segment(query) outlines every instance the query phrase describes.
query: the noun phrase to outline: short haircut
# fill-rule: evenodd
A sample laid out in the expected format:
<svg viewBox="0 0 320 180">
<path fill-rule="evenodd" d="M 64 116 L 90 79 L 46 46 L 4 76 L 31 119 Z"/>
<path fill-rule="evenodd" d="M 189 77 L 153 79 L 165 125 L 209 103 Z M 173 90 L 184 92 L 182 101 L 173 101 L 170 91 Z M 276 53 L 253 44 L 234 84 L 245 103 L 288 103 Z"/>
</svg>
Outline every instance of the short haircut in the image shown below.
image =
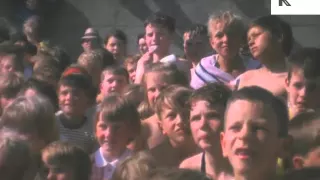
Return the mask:
<svg viewBox="0 0 320 180">
<path fill-rule="evenodd" d="M 0 171 L 5 173 L 0 174 L 0 179 L 23 179 L 23 178 L 27 172 L 30 167 L 30 164 L 32 164 L 32 159 L 28 141 L 23 138 L 20 134 L 12 130 L 4 128 L 3 127 L 0 131 L 0 158 L 1 156 L 0 165 Z"/>
<path fill-rule="evenodd" d="M 103 66 L 101 67 L 105 68 L 109 66 L 116 65 L 116 60 L 114 58 L 113 54 L 107 50 L 105 49 L 101 49 L 103 48 L 95 50 L 94 50 L 101 58 L 103 62 Z"/>
<path fill-rule="evenodd" d="M 0 94 L 2 97 L 10 99 L 15 98 L 21 89 L 24 83 L 24 79 L 22 74 L 14 72 L 10 72 L 5 74 L 0 74 Z"/>
<path fill-rule="evenodd" d="M 230 31 L 237 34 L 244 39 L 245 39 L 246 35 L 246 32 L 247 28 L 244 22 L 240 16 L 230 11 L 224 11 L 217 14 L 212 14 L 209 18 L 207 23 L 208 31 L 208 35 L 211 37 L 216 25 L 220 23 L 221 24 L 223 24 L 226 29 L 227 32 Z"/>
<path fill-rule="evenodd" d="M 42 151 L 42 155 L 48 165 L 64 170 L 66 167 L 67 169 L 65 170 L 73 172 L 74 178 L 74 179 L 81 180 L 89 180 L 91 172 L 91 162 L 89 156 L 84 150 L 79 147 L 67 142 L 63 142 L 57 141 L 52 143 L 45 147 Z"/>
<path fill-rule="evenodd" d="M 194 91 L 190 97 L 190 104 L 191 104 L 197 101 L 204 101 L 208 102 L 210 107 L 213 108 L 217 106 L 226 108 L 228 100 L 231 96 L 232 92 L 227 86 L 221 83 L 211 83 L 209 84 L 204 86 Z"/>
<path fill-rule="evenodd" d="M 91 51 L 87 52 L 83 52 L 79 57 L 77 61 L 78 64 L 83 67 L 89 72 L 90 71 L 94 71 L 98 69 L 96 68 L 103 68 L 104 63 L 102 57 L 98 52 L 94 51 Z"/>
<path fill-rule="evenodd" d="M 62 86 L 66 86 L 74 88 L 81 90 L 83 90 L 88 97 L 91 97 L 91 95 L 93 87 L 90 77 L 82 74 L 69 74 L 69 75 L 62 77 L 59 82 L 59 88 Z"/>
<path fill-rule="evenodd" d="M 127 56 L 127 57 L 124 62 L 124 66 L 127 67 L 128 65 L 132 65 L 137 64 L 139 59 L 140 59 L 141 56 L 139 55 L 135 55 L 133 56 Z"/>
<path fill-rule="evenodd" d="M 112 66 L 110 66 L 104 69 L 101 74 L 101 82 L 105 79 L 105 75 L 108 73 L 115 75 L 122 76 L 124 76 L 128 83 L 129 83 L 129 74 L 127 70 L 123 67 L 116 65 Z"/>
<path fill-rule="evenodd" d="M 119 29 L 114 29 L 109 32 L 108 33 L 105 38 L 104 43 L 105 44 L 107 44 L 109 40 L 111 37 L 115 37 L 116 39 L 121 40 L 126 46 L 128 42 L 126 34 L 121 30 Z"/>
<path fill-rule="evenodd" d="M 292 29 L 290 25 L 279 17 L 274 15 L 266 15 L 268 16 L 263 16 L 258 18 L 251 22 L 250 28 L 251 27 L 258 26 L 269 32 L 272 36 L 274 38 L 278 38 L 282 39 L 282 49 L 284 53 L 288 56 L 290 53 L 292 49 L 294 41 Z"/>
<path fill-rule="evenodd" d="M 154 63 L 146 67 L 146 70 L 143 79 L 143 84 L 146 85 L 145 82 L 146 77 L 148 74 L 149 73 L 159 73 L 159 77 L 163 80 L 169 84 L 174 84 L 181 85 L 187 87 L 189 86 L 189 81 L 187 76 L 181 71 L 178 68 L 175 64 L 158 63 Z"/>
<path fill-rule="evenodd" d="M 112 180 L 138 180 L 142 177 L 143 177 L 151 170 L 156 168 L 157 166 L 156 162 L 152 155 L 146 152 L 142 151 L 135 153 L 127 158 L 119 164 L 116 168 L 114 173 L 112 177 Z"/>
<path fill-rule="evenodd" d="M 50 84 L 46 82 L 42 81 L 32 78 L 30 78 L 24 83 L 21 90 L 19 94 L 22 95 L 24 95 L 26 91 L 31 89 L 41 94 L 49 99 L 55 108 L 58 108 L 58 99 L 56 91 L 54 87 Z"/>
<path fill-rule="evenodd" d="M 146 178 L 143 178 L 143 180 L 212 180 L 207 175 L 198 171 L 189 169 L 168 168 L 167 168 L 158 168 L 149 172 Z"/>
<path fill-rule="evenodd" d="M 171 85 L 169 86 L 163 90 L 157 98 L 155 104 L 155 111 L 159 119 L 162 120 L 162 116 L 163 110 L 164 107 L 168 107 L 179 113 L 184 116 L 184 120 L 188 120 L 189 119 L 189 115 L 188 100 L 192 92 L 192 90 L 188 88 L 182 86 L 176 85 Z"/>
<path fill-rule="evenodd" d="M 37 95 L 38 96 L 27 97 L 21 96 L 17 98 L 4 109 L 2 116 L 0 120 L 0 128 L 4 128 L 13 129 L 19 133 L 26 135 L 35 135 L 45 141 L 45 145 L 46 145 L 58 139 L 58 133 L 54 111 L 53 107 L 49 100 L 43 96 Z"/>
<path fill-rule="evenodd" d="M 122 93 L 123 93 L 123 97 L 127 99 L 129 101 L 134 105 L 137 107 L 144 101 L 145 97 L 145 90 L 142 85 L 136 84 L 129 84 L 129 85 L 125 87 Z"/>
<path fill-rule="evenodd" d="M 229 108 L 232 104 L 233 103 L 238 100 L 244 100 L 257 103 L 262 103 L 264 106 L 264 108 L 269 108 L 273 111 L 276 116 L 276 118 L 278 129 L 278 136 L 281 137 L 287 137 L 288 135 L 288 125 L 289 119 L 288 112 L 286 104 L 282 100 L 275 96 L 270 92 L 260 87 L 256 86 L 251 86 L 249 87 L 245 87 L 237 91 L 235 91 L 229 99 L 227 105 L 226 113 L 227 113 Z"/>
<path fill-rule="evenodd" d="M 116 123 L 123 122 L 127 124 L 137 136 L 140 133 L 141 125 L 139 114 L 137 111 L 136 107 L 126 99 L 122 97 L 118 94 L 116 93 L 112 93 L 104 98 L 97 111 L 97 119 L 95 123 L 96 125 L 100 120 L 112 123 Z"/>
<path fill-rule="evenodd" d="M 154 13 L 146 19 L 144 23 L 144 27 L 148 26 L 149 25 L 159 26 L 159 27 L 167 29 L 169 33 L 174 33 L 175 29 L 176 23 L 174 18 L 161 12 L 158 12 Z"/>
<path fill-rule="evenodd" d="M 145 33 L 139 33 L 137 36 L 137 44 L 139 44 L 139 40 L 143 38 L 144 40 L 145 36 Z"/>
<path fill-rule="evenodd" d="M 303 70 L 304 75 L 306 79 L 314 79 L 318 77 L 320 77 L 320 70 L 319 72 L 320 64 L 320 60 L 319 62 L 320 56 L 320 48 L 315 48 L 309 47 L 311 48 L 303 48 L 296 51 L 289 56 L 288 61 L 288 79 L 290 80 L 292 76 L 293 71 L 296 70 Z"/>
<path fill-rule="evenodd" d="M 208 36 L 208 30 L 206 25 L 199 24 L 195 24 L 197 25 L 194 25 L 184 31 L 184 33 L 189 33 L 190 39 L 195 38 L 193 37 L 204 36 Z"/>
<path fill-rule="evenodd" d="M 313 112 L 305 112 L 298 115 L 292 119 L 289 123 L 289 133 L 293 138 L 293 145 L 292 149 L 293 151 L 293 155 L 302 155 L 302 156 L 306 155 L 313 149 L 317 147 L 320 147 L 320 117 L 319 113 Z"/>
</svg>

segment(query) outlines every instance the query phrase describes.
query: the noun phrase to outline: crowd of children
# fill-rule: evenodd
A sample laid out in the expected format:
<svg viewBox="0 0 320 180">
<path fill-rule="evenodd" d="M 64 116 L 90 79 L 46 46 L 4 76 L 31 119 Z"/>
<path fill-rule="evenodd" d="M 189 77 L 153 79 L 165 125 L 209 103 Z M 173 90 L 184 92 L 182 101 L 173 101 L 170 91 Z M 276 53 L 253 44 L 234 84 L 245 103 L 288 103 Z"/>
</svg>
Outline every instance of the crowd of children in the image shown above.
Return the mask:
<svg viewBox="0 0 320 180">
<path fill-rule="evenodd" d="M 25 21 L 20 40 L 5 39 L 6 35 L 0 34 L 0 148 L 0 179 L 9 180 L 203 180 L 295 180 L 320 179 L 320 100 L 320 48 L 302 48 L 291 52 L 294 43 L 291 26 L 278 17 L 270 15 L 257 18 L 248 25 L 238 16 L 229 11 L 210 16 L 207 25 L 196 25 L 186 30 L 183 36 L 184 55 L 171 54 L 170 48 L 175 30 L 175 19 L 160 12 L 155 13 L 146 19 L 144 26 L 145 32 L 137 37 L 137 45 L 140 52 L 135 55 L 128 55 L 126 47 L 128 43 L 125 33 L 118 29 L 109 32 L 104 41 L 100 39 L 98 32 L 92 28 L 88 28 L 82 38 L 83 52 L 76 61 L 72 61 L 66 52 L 61 48 L 48 43 L 39 35 L 40 23 L 38 18 L 33 16 Z"/>
</svg>

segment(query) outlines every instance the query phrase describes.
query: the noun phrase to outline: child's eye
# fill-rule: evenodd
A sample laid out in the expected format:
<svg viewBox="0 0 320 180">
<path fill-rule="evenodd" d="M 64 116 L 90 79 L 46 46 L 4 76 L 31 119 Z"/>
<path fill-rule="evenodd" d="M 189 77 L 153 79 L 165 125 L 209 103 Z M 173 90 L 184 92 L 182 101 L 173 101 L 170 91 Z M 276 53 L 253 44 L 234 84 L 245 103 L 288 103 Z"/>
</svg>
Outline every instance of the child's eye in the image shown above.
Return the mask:
<svg viewBox="0 0 320 180">
<path fill-rule="evenodd" d="M 229 129 L 235 132 L 239 132 L 241 129 L 241 125 L 240 124 L 237 124 L 230 126 Z"/>
<path fill-rule="evenodd" d="M 194 115 L 196 116 L 192 116 L 190 119 L 190 121 L 197 121 L 201 119 L 200 115 Z"/>
<path fill-rule="evenodd" d="M 172 119 L 174 119 L 175 118 L 177 114 L 173 112 L 172 112 L 168 114 L 167 113 L 167 118 Z"/>
<path fill-rule="evenodd" d="M 252 129 L 253 132 L 259 131 L 259 130 L 268 132 L 268 129 L 262 126 L 253 126 Z"/>
</svg>

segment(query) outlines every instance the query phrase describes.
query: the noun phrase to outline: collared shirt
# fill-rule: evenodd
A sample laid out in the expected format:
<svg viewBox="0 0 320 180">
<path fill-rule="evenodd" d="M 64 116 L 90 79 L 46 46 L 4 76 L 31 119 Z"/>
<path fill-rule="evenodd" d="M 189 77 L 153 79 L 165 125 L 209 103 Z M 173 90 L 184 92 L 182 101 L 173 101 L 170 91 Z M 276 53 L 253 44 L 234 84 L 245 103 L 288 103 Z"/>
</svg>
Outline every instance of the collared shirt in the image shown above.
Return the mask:
<svg viewBox="0 0 320 180">
<path fill-rule="evenodd" d="M 109 162 L 110 161 L 105 160 L 104 156 L 103 158 L 102 148 L 101 147 L 95 152 L 94 157 L 94 166 L 98 167 L 103 169 L 103 179 L 111 179 L 111 178 L 116 167 L 118 163 L 127 157 L 131 155 L 132 152 L 128 149 L 125 150 L 120 156 L 120 157 L 114 160 Z"/>
</svg>

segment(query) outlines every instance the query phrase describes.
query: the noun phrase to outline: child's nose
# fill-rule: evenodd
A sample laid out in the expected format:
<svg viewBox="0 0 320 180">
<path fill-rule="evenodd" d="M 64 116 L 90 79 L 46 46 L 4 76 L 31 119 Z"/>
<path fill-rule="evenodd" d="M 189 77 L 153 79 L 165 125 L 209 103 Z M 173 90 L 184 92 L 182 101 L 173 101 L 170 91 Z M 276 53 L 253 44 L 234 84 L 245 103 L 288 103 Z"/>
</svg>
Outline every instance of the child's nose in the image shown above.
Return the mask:
<svg viewBox="0 0 320 180">
<path fill-rule="evenodd" d="M 246 125 L 242 126 L 242 127 L 238 134 L 238 138 L 242 140 L 246 140 L 250 135 L 250 128 L 247 126 Z"/>
</svg>

